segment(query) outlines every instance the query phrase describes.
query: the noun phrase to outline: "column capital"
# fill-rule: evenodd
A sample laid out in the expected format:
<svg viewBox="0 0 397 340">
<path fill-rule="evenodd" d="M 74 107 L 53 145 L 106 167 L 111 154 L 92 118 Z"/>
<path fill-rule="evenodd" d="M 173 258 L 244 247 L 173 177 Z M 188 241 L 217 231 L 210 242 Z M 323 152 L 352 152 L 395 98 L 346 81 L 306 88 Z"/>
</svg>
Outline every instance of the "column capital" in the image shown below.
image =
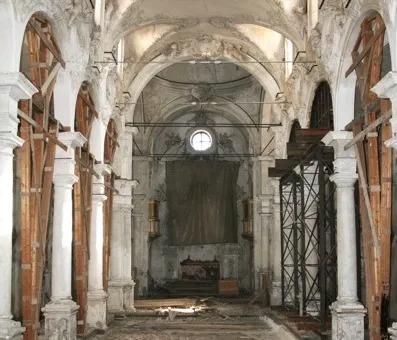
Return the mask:
<svg viewBox="0 0 397 340">
<path fill-rule="evenodd" d="M 8 155 L 13 155 L 12 151 L 15 147 L 19 147 L 23 145 L 24 141 L 24 140 L 17 136 L 15 133 L 11 132 L 0 132 L 0 153 L 4 153 Z"/>
<path fill-rule="evenodd" d="M 349 187 L 353 188 L 354 187 L 354 183 L 357 181 L 358 177 L 359 176 L 355 173 L 336 173 L 330 177 L 331 181 L 332 181 L 339 187 L 343 187 L 347 188 Z"/>
<path fill-rule="evenodd" d="M 112 170 L 112 168 L 109 164 L 103 163 L 97 163 L 99 164 L 94 164 L 94 171 L 100 175 L 101 176 L 103 176 L 111 174 Z"/>
<path fill-rule="evenodd" d="M 353 146 L 347 150 L 344 150 L 345 145 L 349 143 L 353 138 L 353 133 L 349 131 L 330 131 L 323 137 L 322 142 L 327 146 L 333 146 L 334 150 L 335 159 L 340 158 L 355 158 L 354 150 Z"/>
<path fill-rule="evenodd" d="M 22 72 L 14 72 L 10 73 L 0 73 L 0 95 L 7 95 L 13 99 L 14 101 L 18 101 L 24 99 L 30 99 L 34 93 L 38 92 L 38 89 L 26 78 Z"/>
<path fill-rule="evenodd" d="M 67 146 L 67 151 L 64 150 L 57 146 L 56 151 L 56 158 L 63 159 L 69 158 L 70 159 L 74 159 L 75 157 L 74 151 L 77 147 L 81 147 L 86 143 L 87 139 L 79 132 L 63 132 L 59 133 L 58 138 L 61 142 Z"/>
<path fill-rule="evenodd" d="M 325 145 L 334 147 L 334 155 L 335 159 L 334 164 L 334 175 L 331 176 L 331 180 L 335 182 L 339 187 L 352 187 L 356 181 L 358 177 L 356 172 L 357 162 L 355 156 L 354 148 L 352 147 L 346 150 L 345 151 L 345 147 L 353 138 L 353 133 L 348 131 L 330 131 L 324 136 L 322 140 Z"/>
<path fill-rule="evenodd" d="M 370 90 L 377 94 L 379 98 L 390 99 L 392 103 L 392 117 L 390 120 L 391 125 L 393 134 L 392 138 L 386 141 L 385 145 L 394 149 L 397 149 L 397 71 L 390 71 Z"/>
<path fill-rule="evenodd" d="M 371 91 L 377 94 L 379 98 L 391 99 L 393 101 L 397 99 L 397 72 L 395 71 L 389 71 L 373 88 L 372 86 Z"/>
</svg>

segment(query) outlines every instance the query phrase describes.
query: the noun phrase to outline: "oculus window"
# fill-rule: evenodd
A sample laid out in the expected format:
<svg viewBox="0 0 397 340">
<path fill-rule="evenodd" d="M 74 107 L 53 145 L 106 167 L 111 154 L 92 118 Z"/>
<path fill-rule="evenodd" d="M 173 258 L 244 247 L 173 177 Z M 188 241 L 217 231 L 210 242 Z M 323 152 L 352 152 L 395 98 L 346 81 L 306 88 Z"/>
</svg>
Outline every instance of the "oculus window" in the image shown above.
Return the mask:
<svg viewBox="0 0 397 340">
<path fill-rule="evenodd" d="M 200 129 L 202 130 L 197 130 L 193 132 L 190 138 L 190 143 L 192 147 L 195 151 L 205 151 L 211 148 L 213 141 L 211 134 L 208 131 Z"/>
</svg>

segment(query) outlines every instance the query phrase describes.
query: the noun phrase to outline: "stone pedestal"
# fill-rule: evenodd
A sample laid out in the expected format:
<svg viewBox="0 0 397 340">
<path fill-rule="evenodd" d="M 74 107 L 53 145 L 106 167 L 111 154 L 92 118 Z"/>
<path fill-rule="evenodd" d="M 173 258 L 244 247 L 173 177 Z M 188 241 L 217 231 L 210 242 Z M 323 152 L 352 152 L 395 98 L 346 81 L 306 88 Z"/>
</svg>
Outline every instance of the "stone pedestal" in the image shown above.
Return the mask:
<svg viewBox="0 0 397 340">
<path fill-rule="evenodd" d="M 366 309 L 364 307 L 361 303 L 348 303 L 344 304 L 337 301 L 331 305 L 332 321 L 332 340 L 353 340 L 364 339 L 364 318 L 366 313 Z"/>
<path fill-rule="evenodd" d="M 109 312 L 114 313 L 128 313 L 135 312 L 134 303 L 134 291 L 135 281 L 125 282 L 110 281 L 108 291 L 109 298 L 108 299 L 108 305 L 107 307 Z"/>
<path fill-rule="evenodd" d="M 351 132 L 343 131 L 329 132 L 323 139 L 324 144 L 333 146 L 335 157 L 334 166 L 335 172 L 330 179 L 335 183 L 336 187 L 337 229 L 337 273 L 338 293 L 337 300 L 332 306 L 332 340 L 346 340 L 351 339 L 360 340 L 364 340 L 364 318 L 366 311 L 363 305 L 358 301 L 357 292 L 357 256 L 355 214 L 354 185 L 358 177 L 356 171 L 356 160 L 353 148 L 344 151 L 344 147 L 353 137 Z"/>
<path fill-rule="evenodd" d="M 87 323 L 90 327 L 103 330 L 107 329 L 107 299 L 108 295 L 106 294 L 104 290 L 99 290 L 97 291 L 89 291 L 87 295 L 88 304 L 87 313 Z"/>
<path fill-rule="evenodd" d="M 70 300 L 58 300 L 53 302 L 48 303 L 42 310 L 44 312 L 45 320 L 45 338 L 49 340 L 75 340 L 77 327 L 76 316 L 79 306 L 74 302 Z"/>
<path fill-rule="evenodd" d="M 0 206 L 2 210 L 0 216 L 0 250 L 1 248 L 0 264 L 0 339 L 21 339 L 24 329 L 20 323 L 12 320 L 11 305 L 12 263 L 12 244 L 13 222 L 13 149 L 22 145 L 24 141 L 17 136 L 18 121 L 17 115 L 18 109 L 18 101 L 22 99 L 29 99 L 37 90 L 25 77 L 22 73 L 0 73 L 0 189 Z"/>
</svg>

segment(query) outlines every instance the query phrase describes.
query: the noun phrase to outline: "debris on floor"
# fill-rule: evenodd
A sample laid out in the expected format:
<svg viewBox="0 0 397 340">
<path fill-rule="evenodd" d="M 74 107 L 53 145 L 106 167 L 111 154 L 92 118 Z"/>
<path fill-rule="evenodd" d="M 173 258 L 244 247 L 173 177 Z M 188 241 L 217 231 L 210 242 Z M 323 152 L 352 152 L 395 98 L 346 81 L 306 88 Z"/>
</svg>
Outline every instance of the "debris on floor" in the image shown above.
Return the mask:
<svg viewBox="0 0 397 340">
<path fill-rule="evenodd" d="M 269 310 L 258 305 L 249 304 L 249 299 L 238 299 L 199 298 L 195 299 L 136 300 L 137 311 L 122 320 L 114 320 L 110 325 L 108 330 L 102 335 L 95 335 L 94 339 L 111 340 L 201 340 L 235 340 L 239 339 L 254 340 L 288 340 L 298 339 L 283 326 L 270 320 L 269 315 Z"/>
</svg>

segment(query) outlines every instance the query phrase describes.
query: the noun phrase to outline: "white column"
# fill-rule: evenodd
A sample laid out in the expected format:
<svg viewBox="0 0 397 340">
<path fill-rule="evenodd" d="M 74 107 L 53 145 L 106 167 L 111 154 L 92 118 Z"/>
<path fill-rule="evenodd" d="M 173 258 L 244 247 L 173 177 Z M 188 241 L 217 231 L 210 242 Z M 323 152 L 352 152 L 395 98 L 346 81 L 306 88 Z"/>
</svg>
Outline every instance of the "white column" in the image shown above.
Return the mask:
<svg viewBox="0 0 397 340">
<path fill-rule="evenodd" d="M 337 232 L 337 274 L 338 292 L 337 301 L 333 303 L 331 307 L 332 313 L 332 340 L 347 340 L 349 339 L 364 340 L 364 318 L 366 311 L 363 305 L 358 301 L 357 292 L 357 255 L 355 213 L 354 185 L 358 177 L 356 171 L 356 160 L 353 147 L 344 151 L 344 147 L 353 137 L 352 132 L 342 131 L 331 131 L 323 139 L 324 144 L 333 146 L 335 155 L 334 168 L 334 175 L 330 178 L 336 185 Z"/>
<path fill-rule="evenodd" d="M 66 152 L 57 145 L 54 169 L 54 204 L 53 227 L 52 243 L 51 300 L 42 310 L 45 317 L 45 328 L 46 338 L 56 340 L 62 335 L 63 339 L 73 340 L 76 339 L 76 315 L 78 308 L 77 304 L 72 299 L 72 250 L 73 228 L 73 211 L 72 192 L 73 184 L 79 179 L 75 174 L 75 148 L 83 145 L 86 141 L 84 137 L 78 132 L 64 132 L 59 134 L 58 139 L 68 147 Z"/>
<path fill-rule="evenodd" d="M 107 198 L 105 194 L 104 175 L 110 174 L 110 167 L 105 164 L 95 164 L 94 169 L 100 178 L 93 176 L 93 182 L 92 205 L 90 233 L 89 247 L 90 251 L 89 266 L 88 289 L 88 298 L 87 323 L 90 327 L 100 329 L 106 329 L 107 325 L 106 310 L 107 296 L 103 286 L 103 253 L 104 219 L 104 202 Z"/>
<path fill-rule="evenodd" d="M 113 210 L 113 219 L 111 235 L 110 275 L 109 289 L 108 310 L 114 313 L 122 313 L 135 311 L 134 306 L 134 289 L 135 283 L 132 279 L 131 267 L 132 255 L 132 246 L 131 242 L 132 232 L 132 188 L 137 185 L 137 181 L 133 180 L 121 179 L 115 181 L 115 186 L 118 192 L 114 197 Z"/>
<path fill-rule="evenodd" d="M 273 205 L 272 203 L 273 213 L 272 236 L 271 235 L 272 263 L 272 284 L 271 301 L 271 305 L 281 305 L 281 234 L 280 211 L 280 203 L 279 182 L 279 178 L 274 178 L 270 181 L 273 187 Z"/>
<path fill-rule="evenodd" d="M 0 264 L 0 339 L 22 339 L 22 334 L 24 330 L 20 323 L 12 320 L 11 293 L 12 271 L 12 243 L 13 221 L 13 148 L 23 145 L 23 140 L 17 136 L 18 120 L 17 116 L 18 108 L 18 101 L 22 99 L 28 99 L 38 90 L 20 73 L 0 73 L 0 189 L 0 206 L 2 210 L 0 217 L 0 247 L 1 251 Z"/>
</svg>

